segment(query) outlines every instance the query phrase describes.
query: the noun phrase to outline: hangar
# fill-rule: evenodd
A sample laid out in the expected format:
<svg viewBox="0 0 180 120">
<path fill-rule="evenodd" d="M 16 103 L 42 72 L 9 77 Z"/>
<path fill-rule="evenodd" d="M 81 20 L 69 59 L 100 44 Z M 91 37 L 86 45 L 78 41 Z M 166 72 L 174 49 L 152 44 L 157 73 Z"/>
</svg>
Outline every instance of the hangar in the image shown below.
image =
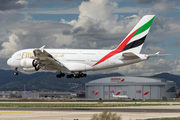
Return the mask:
<svg viewBox="0 0 180 120">
<path fill-rule="evenodd" d="M 159 99 L 164 97 L 169 98 L 175 98 L 176 96 L 175 91 L 176 93 L 176 84 L 174 81 L 170 81 L 166 80 L 153 78 L 137 77 L 130 77 L 122 76 L 119 76 L 115 77 L 111 77 L 103 78 L 91 81 L 85 84 L 86 88 L 86 98 L 89 99 L 118 99 L 113 97 L 112 98 L 111 92 L 115 94 L 116 95 L 127 95 L 129 98 L 134 99 Z"/>
</svg>

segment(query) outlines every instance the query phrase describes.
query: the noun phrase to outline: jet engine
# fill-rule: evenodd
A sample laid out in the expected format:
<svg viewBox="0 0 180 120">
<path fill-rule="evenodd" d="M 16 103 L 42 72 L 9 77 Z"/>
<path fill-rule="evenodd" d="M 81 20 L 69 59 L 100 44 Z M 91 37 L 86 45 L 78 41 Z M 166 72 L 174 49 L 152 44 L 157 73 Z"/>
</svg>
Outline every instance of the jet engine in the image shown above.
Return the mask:
<svg viewBox="0 0 180 120">
<path fill-rule="evenodd" d="M 33 68 L 34 66 L 33 65 L 34 59 L 22 59 L 20 63 L 20 65 L 24 68 Z"/>
<path fill-rule="evenodd" d="M 36 72 L 35 68 L 33 67 L 31 68 L 24 68 L 22 69 L 26 72 Z"/>
</svg>

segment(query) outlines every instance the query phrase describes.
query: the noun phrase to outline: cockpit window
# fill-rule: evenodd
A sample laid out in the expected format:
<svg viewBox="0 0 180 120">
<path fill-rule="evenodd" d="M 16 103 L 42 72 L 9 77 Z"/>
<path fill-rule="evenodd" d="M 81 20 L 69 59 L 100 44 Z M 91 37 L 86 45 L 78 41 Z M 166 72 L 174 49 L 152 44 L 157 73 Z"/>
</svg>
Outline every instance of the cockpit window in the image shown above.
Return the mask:
<svg viewBox="0 0 180 120">
<path fill-rule="evenodd" d="M 21 55 L 21 53 L 17 53 L 17 54 L 18 59 Z"/>
<path fill-rule="evenodd" d="M 12 55 L 12 58 L 16 58 L 15 53 Z"/>
<path fill-rule="evenodd" d="M 19 52 L 17 52 L 13 54 L 12 57 L 12 58 L 17 59 L 19 59 L 21 57 L 21 53 Z"/>
</svg>

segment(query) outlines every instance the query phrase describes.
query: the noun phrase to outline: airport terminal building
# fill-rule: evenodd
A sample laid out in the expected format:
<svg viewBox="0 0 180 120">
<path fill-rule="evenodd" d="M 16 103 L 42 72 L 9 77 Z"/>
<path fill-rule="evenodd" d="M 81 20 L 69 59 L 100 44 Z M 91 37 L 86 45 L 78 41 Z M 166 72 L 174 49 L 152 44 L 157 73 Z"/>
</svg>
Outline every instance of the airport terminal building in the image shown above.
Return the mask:
<svg viewBox="0 0 180 120">
<path fill-rule="evenodd" d="M 127 95 L 129 98 L 134 99 L 159 99 L 164 97 L 171 98 L 175 98 L 176 96 L 176 84 L 175 82 L 166 80 L 153 78 L 137 77 L 132 77 L 121 76 L 117 77 L 111 77 L 103 78 L 91 81 L 85 84 L 86 88 L 86 98 L 89 99 L 119 99 L 117 98 L 112 97 L 111 93 L 113 93 L 116 95 Z"/>
<path fill-rule="evenodd" d="M 77 96 L 77 95 L 70 92 L 25 92 L 22 94 L 22 98 L 61 98 L 65 97 L 70 98 L 76 96 Z"/>
</svg>

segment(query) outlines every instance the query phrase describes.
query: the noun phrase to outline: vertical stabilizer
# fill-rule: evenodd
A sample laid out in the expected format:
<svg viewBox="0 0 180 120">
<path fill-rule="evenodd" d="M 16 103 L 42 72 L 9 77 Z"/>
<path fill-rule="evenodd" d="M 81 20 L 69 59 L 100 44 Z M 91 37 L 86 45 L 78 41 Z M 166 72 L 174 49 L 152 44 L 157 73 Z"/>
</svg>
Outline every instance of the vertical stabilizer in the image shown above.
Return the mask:
<svg viewBox="0 0 180 120">
<path fill-rule="evenodd" d="M 144 43 L 146 37 L 148 33 L 155 16 L 156 15 L 145 15 L 131 31 L 121 43 L 117 48 L 113 50 L 93 65 L 94 66 L 98 65 L 99 64 L 108 59 L 116 54 L 117 54 L 123 51 L 132 52 L 136 54 L 140 53 L 140 51 Z"/>
<path fill-rule="evenodd" d="M 136 53 L 140 53 L 140 51 L 144 43 L 146 37 L 150 29 L 152 23 L 155 17 L 155 15 L 145 15 L 138 23 L 131 31 L 121 43 L 116 49 L 115 51 L 119 52 L 124 51 L 128 51 Z"/>
</svg>

